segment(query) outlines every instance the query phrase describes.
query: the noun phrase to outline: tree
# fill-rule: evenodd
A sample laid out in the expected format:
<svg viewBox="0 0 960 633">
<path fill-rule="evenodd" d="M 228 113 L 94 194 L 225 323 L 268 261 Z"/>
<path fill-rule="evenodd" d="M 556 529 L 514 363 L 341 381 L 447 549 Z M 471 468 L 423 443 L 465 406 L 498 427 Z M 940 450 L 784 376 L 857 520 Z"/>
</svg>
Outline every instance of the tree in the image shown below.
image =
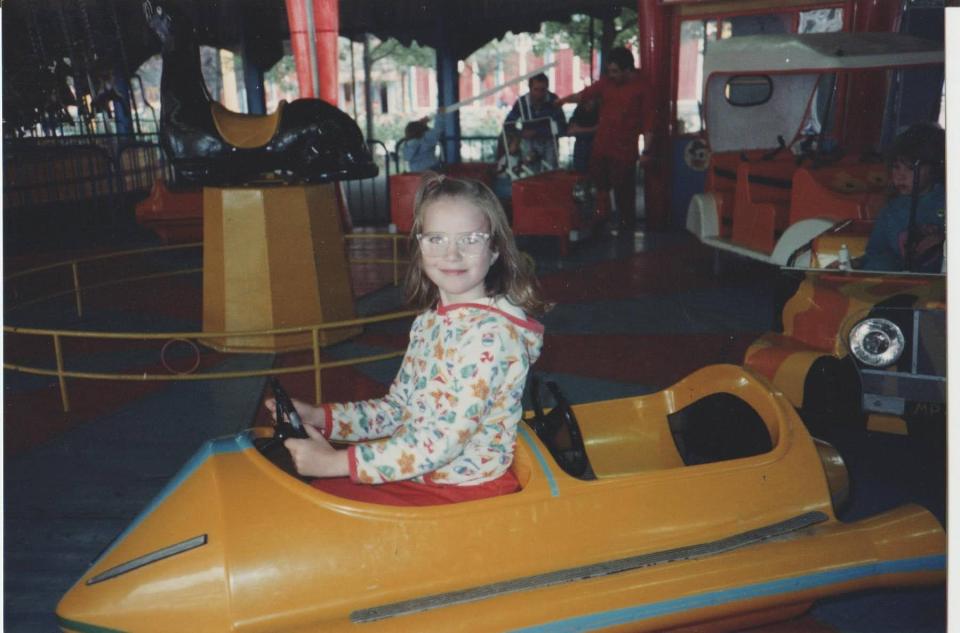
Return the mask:
<svg viewBox="0 0 960 633">
<path fill-rule="evenodd" d="M 435 54 L 434 49 L 427 47 L 422 47 L 415 41 L 411 42 L 410 46 L 405 46 L 393 38 L 383 41 L 372 39 L 377 44 L 370 49 L 371 64 L 375 64 L 380 60 L 388 59 L 394 67 L 400 68 L 414 66 L 435 68 Z"/>
<path fill-rule="evenodd" d="M 574 14 L 568 22 L 545 22 L 541 32 L 534 36 L 534 53 L 542 55 L 548 50 L 569 47 L 579 57 L 588 58 L 591 50 L 599 50 L 604 20 L 581 14 Z M 617 14 L 609 16 L 609 24 L 613 31 L 612 47 L 635 45 L 638 41 L 638 16 L 635 10 L 624 8 Z M 591 20 L 593 20 L 593 46 L 591 46 L 590 36 Z"/>
</svg>

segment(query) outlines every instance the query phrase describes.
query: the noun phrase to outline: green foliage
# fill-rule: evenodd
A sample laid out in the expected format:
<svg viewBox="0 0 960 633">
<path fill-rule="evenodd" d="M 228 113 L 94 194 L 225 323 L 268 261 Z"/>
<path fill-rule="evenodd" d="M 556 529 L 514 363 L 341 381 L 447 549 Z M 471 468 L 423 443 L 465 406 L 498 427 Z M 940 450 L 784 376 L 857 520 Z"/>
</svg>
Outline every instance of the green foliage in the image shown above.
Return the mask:
<svg viewBox="0 0 960 633">
<path fill-rule="evenodd" d="M 391 38 L 385 41 L 372 40 L 377 43 L 371 47 L 370 52 L 371 63 L 375 64 L 382 60 L 388 60 L 391 65 L 398 68 L 416 66 L 434 68 L 436 57 L 434 49 L 427 47 L 422 47 L 415 41 L 409 46 L 405 46 L 395 39 Z"/>
<path fill-rule="evenodd" d="M 593 19 L 593 49 L 599 49 L 604 20 L 581 14 L 574 14 L 569 22 L 545 22 L 540 33 L 533 35 L 535 53 L 542 56 L 546 51 L 566 47 L 573 49 L 574 54 L 582 58 L 588 58 L 591 50 L 590 33 L 590 24 Z M 638 42 L 638 16 L 635 10 L 624 8 L 611 20 L 614 33 L 613 46 L 618 47 L 634 45 Z"/>
<path fill-rule="evenodd" d="M 638 13 L 634 10 L 624 8 L 619 15 L 614 20 L 615 35 L 613 45 L 615 47 L 621 47 L 628 46 L 635 47 L 639 42 Z"/>
<path fill-rule="evenodd" d="M 278 86 L 283 94 L 296 94 L 298 90 L 295 60 L 291 54 L 287 54 L 280 59 L 273 67 L 264 73 L 265 82 L 270 82 Z"/>
<path fill-rule="evenodd" d="M 589 16 L 579 15 L 573 15 L 569 23 L 553 22 L 545 22 L 540 33 L 534 36 L 534 52 L 541 56 L 548 50 L 566 47 L 573 49 L 574 54 L 583 58 L 588 58 L 591 50 L 590 41 L 590 22 L 593 18 L 594 27 L 594 47 L 599 46 L 599 40 L 602 27 L 602 22 Z"/>
</svg>

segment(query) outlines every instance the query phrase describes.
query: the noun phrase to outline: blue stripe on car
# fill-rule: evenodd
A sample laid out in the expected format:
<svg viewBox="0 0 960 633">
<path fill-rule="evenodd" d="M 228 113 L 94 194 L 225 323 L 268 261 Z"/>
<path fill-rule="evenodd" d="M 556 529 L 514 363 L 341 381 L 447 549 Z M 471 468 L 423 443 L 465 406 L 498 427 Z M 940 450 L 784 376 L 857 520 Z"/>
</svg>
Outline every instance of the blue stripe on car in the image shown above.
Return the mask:
<svg viewBox="0 0 960 633">
<path fill-rule="evenodd" d="M 793 593 L 887 574 L 910 573 L 928 571 L 944 571 L 946 564 L 945 554 L 928 556 L 856 566 L 813 573 L 798 577 L 772 581 L 637 606 L 569 618 L 539 625 L 516 629 L 515 633 L 576 633 L 638 622 L 679 612 L 712 607 L 739 601 Z"/>
<path fill-rule="evenodd" d="M 201 447 L 131 523 L 125 528 L 97 558 L 94 563 L 98 562 L 118 545 L 133 531 L 185 481 L 191 477 L 196 470 L 213 455 L 239 452 L 253 447 L 251 431 L 246 431 L 236 435 L 218 438 L 207 441 Z"/>
<path fill-rule="evenodd" d="M 124 631 L 81 622 L 67 619 L 57 616 L 58 623 L 60 628 L 75 633 L 125 633 Z"/>
<path fill-rule="evenodd" d="M 539 463 L 548 483 L 553 497 L 559 496 L 559 490 L 555 479 L 547 463 L 545 458 L 534 441 L 528 430 L 521 424 L 517 427 L 520 433 L 524 438 Z"/>
</svg>

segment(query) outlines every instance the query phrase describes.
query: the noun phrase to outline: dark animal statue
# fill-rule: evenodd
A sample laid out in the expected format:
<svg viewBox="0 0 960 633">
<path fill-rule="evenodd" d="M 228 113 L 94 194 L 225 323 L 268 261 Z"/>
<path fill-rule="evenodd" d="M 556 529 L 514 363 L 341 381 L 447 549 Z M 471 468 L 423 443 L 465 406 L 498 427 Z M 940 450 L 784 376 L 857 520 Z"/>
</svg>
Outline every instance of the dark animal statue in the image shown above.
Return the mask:
<svg viewBox="0 0 960 633">
<path fill-rule="evenodd" d="M 143 5 L 147 21 L 162 42 L 162 59 L 160 140 L 180 183 L 222 186 L 243 184 L 266 178 L 278 178 L 287 183 L 302 182 L 316 183 L 373 177 L 378 171 L 357 124 L 346 113 L 320 99 L 298 99 L 290 103 L 282 102 L 274 113 L 267 115 L 245 115 L 228 110 L 209 96 L 201 72 L 198 38 L 192 21 L 172 2 L 147 0 Z"/>
</svg>

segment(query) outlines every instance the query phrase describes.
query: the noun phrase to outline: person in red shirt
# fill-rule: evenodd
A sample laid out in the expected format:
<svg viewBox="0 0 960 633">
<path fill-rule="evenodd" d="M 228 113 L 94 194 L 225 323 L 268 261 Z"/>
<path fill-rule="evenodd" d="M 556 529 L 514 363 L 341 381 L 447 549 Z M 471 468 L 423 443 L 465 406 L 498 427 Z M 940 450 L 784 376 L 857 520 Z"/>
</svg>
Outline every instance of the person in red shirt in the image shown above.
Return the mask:
<svg viewBox="0 0 960 633">
<path fill-rule="evenodd" d="M 599 214 L 609 213 L 609 193 L 612 188 L 620 217 L 620 229 L 626 233 L 632 233 L 636 220 L 636 162 L 638 158 L 638 139 L 645 126 L 644 100 L 649 88 L 634 66 L 633 54 L 627 48 L 615 48 L 608 52 L 604 75 L 595 83 L 579 92 L 559 99 L 558 104 L 598 98 L 601 104 L 598 125 L 592 148 L 589 171 L 597 189 Z"/>
</svg>

